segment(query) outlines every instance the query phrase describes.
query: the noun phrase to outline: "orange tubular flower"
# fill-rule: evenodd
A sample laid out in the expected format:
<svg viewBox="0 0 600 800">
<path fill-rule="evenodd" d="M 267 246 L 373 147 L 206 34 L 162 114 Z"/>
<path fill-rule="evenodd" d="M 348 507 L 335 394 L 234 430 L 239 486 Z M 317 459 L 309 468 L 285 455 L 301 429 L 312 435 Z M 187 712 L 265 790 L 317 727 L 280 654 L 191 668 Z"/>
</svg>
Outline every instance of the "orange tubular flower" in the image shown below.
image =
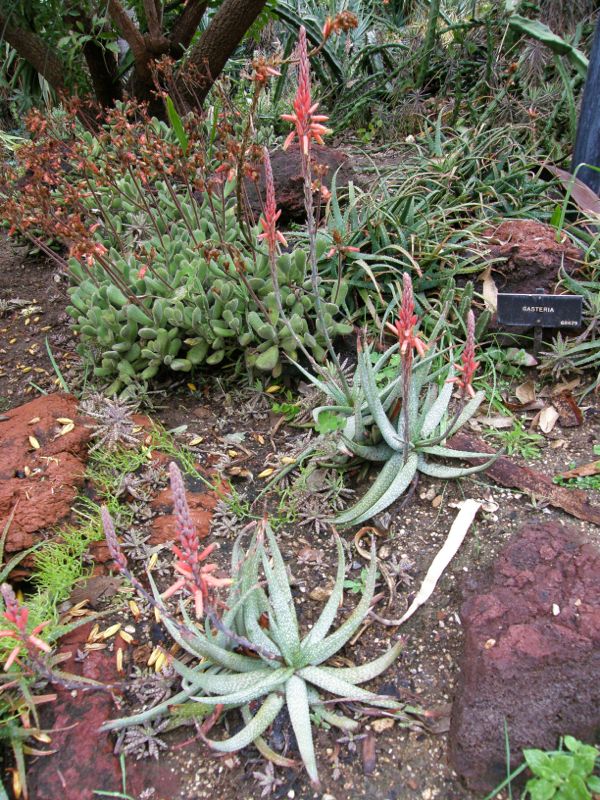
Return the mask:
<svg viewBox="0 0 600 800">
<path fill-rule="evenodd" d="M 260 219 L 260 224 L 264 232 L 258 235 L 258 240 L 266 240 L 270 253 L 274 253 L 278 242 L 287 247 L 287 242 L 282 233 L 277 230 L 276 224 L 281 214 L 281 210 L 277 210 L 276 205 L 274 183 L 272 169 L 268 150 L 265 146 L 264 151 L 264 164 L 266 191 L 266 198 L 264 215 Z"/>
<path fill-rule="evenodd" d="M 282 149 L 286 150 L 297 136 L 302 151 L 306 157 L 309 153 L 311 138 L 319 144 L 324 144 L 322 136 L 332 132 L 321 123 L 327 121 L 328 117 L 321 114 L 315 114 L 319 104 L 311 101 L 310 69 L 305 28 L 301 25 L 299 34 L 298 49 L 299 64 L 298 69 L 298 84 L 297 93 L 293 105 L 294 112 L 290 114 L 283 114 L 281 118 L 294 124 L 295 129 L 287 136 Z"/>
</svg>

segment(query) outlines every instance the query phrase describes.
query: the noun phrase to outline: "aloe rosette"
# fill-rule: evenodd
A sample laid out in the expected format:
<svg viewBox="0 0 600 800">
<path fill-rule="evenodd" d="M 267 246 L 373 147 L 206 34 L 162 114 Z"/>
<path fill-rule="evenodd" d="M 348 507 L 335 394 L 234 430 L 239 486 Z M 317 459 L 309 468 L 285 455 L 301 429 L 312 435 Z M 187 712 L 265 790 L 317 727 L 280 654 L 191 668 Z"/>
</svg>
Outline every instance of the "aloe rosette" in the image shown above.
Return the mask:
<svg viewBox="0 0 600 800">
<path fill-rule="evenodd" d="M 165 625 L 175 641 L 189 654 L 203 660 L 193 668 L 176 659 L 170 663 L 182 678 L 182 690 L 167 702 L 133 717 L 109 721 L 103 728 L 109 730 L 142 723 L 168 712 L 169 708 L 186 700 L 197 702 L 202 709 L 220 707 L 227 709 L 239 708 L 245 724 L 239 732 L 227 739 L 205 739 L 212 749 L 222 752 L 233 752 L 254 743 L 262 754 L 280 764 L 292 763 L 270 749 L 262 736 L 283 708 L 287 707 L 301 758 L 313 785 L 318 786 L 319 780 L 312 733 L 311 714 L 315 712 L 329 724 L 351 732 L 359 726 L 356 720 L 330 711 L 324 700 L 323 693 L 351 702 L 363 703 L 395 712 L 399 720 L 408 721 L 406 714 L 412 710 L 393 699 L 381 696 L 360 686 L 382 674 L 400 654 L 402 643 L 398 642 L 378 658 L 361 666 L 338 668 L 327 666 L 326 662 L 346 644 L 356 632 L 368 613 L 375 590 L 376 562 L 374 547 L 362 598 L 348 617 L 337 629 L 330 631 L 343 598 L 345 562 L 341 540 L 336 536 L 338 563 L 334 587 L 319 617 L 309 632 L 301 636 L 295 607 L 283 558 L 268 523 L 261 523 L 245 553 L 237 541 L 232 558 L 232 570 L 235 580 L 230 589 L 225 611 L 215 630 L 210 627 L 216 618 L 208 616 L 202 631 L 190 617 L 183 602 L 180 607 L 184 623 L 182 627 L 168 615 L 163 616 Z M 242 642 L 250 656 L 233 651 Z M 153 585 L 157 603 L 161 597 Z"/>
<path fill-rule="evenodd" d="M 359 524 L 381 512 L 398 499 L 408 488 L 418 472 L 440 479 L 460 478 L 486 469 L 497 456 L 489 457 L 489 453 L 455 450 L 444 445 L 445 440 L 458 431 L 477 411 L 486 395 L 480 390 L 453 416 L 449 416 L 449 407 L 452 396 L 454 372 L 453 366 L 438 368 L 434 366 L 436 354 L 426 356 L 413 367 L 406 405 L 406 413 L 398 413 L 396 421 L 390 412 L 394 410 L 377 385 L 376 371 L 371 363 L 370 348 L 358 346 L 358 370 L 370 418 L 382 441 L 377 444 L 365 444 L 343 433 L 342 438 L 343 446 L 352 454 L 366 460 L 383 464 L 381 471 L 367 493 L 353 506 L 334 518 L 337 525 Z M 486 463 L 470 467 L 458 467 L 432 462 L 431 456 L 448 459 L 486 459 Z M 440 389 L 438 383 L 445 371 L 446 380 Z M 359 419 L 352 428 L 357 432 Z"/>
</svg>

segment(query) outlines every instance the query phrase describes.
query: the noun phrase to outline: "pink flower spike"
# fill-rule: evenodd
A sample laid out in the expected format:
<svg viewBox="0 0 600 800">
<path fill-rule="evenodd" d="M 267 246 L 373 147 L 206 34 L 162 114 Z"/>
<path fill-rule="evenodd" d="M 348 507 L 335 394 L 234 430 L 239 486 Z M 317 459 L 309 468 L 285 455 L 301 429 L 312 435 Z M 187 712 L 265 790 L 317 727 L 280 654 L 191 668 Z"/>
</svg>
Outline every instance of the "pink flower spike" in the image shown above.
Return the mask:
<svg viewBox="0 0 600 800">
<path fill-rule="evenodd" d="M 174 568 L 181 576 L 162 595 L 165 600 L 184 588 L 194 598 L 195 612 L 198 619 L 203 614 L 210 589 L 231 584 L 231 580 L 213 578 L 211 573 L 217 569 L 217 564 L 201 564 L 214 550 L 217 545 L 211 544 L 200 551 L 200 540 L 191 518 L 185 494 L 185 489 L 181 472 L 173 461 L 169 466 L 174 509 L 179 537 L 179 546 L 173 546 L 173 551 L 177 558 Z"/>
<path fill-rule="evenodd" d="M 311 96 L 310 68 L 305 27 L 300 26 L 299 37 L 297 50 L 299 62 L 298 67 L 298 84 L 296 96 L 293 105 L 294 112 L 290 114 L 284 114 L 280 118 L 294 124 L 295 130 L 290 133 L 284 142 L 283 149 L 286 150 L 297 136 L 302 152 L 307 156 L 310 151 L 310 140 L 314 139 L 318 144 L 323 144 L 323 136 L 332 132 L 321 124 L 329 118 L 323 114 L 314 115 L 319 103 L 312 103 Z"/>
<path fill-rule="evenodd" d="M 394 324 L 386 323 L 386 327 L 398 338 L 401 354 L 405 355 L 410 352 L 412 354 L 413 348 L 421 357 L 426 353 L 428 346 L 413 329 L 418 322 L 418 317 L 414 312 L 415 309 L 412 282 L 408 273 L 403 273 L 403 288 L 400 312 L 397 320 Z"/>
<path fill-rule="evenodd" d="M 117 568 L 120 572 L 127 568 L 127 561 L 125 556 L 121 550 L 112 519 L 106 506 L 101 506 L 101 519 L 104 533 L 110 555 L 114 561 Z"/>
<path fill-rule="evenodd" d="M 461 358 L 461 364 L 457 366 L 457 370 L 463 374 L 459 377 L 450 378 L 447 382 L 456 383 L 461 389 L 464 396 L 475 397 L 475 392 L 472 383 L 473 376 L 479 364 L 475 359 L 475 321 L 473 312 L 470 309 L 467 319 L 467 337 L 465 346 Z"/>
</svg>

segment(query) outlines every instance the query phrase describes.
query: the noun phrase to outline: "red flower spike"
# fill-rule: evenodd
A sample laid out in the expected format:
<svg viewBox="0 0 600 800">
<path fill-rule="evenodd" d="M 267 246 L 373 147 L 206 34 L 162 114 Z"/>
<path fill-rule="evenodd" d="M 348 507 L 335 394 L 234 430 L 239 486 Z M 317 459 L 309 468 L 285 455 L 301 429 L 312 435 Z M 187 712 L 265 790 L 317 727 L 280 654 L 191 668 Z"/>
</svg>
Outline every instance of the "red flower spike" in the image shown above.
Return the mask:
<svg viewBox="0 0 600 800">
<path fill-rule="evenodd" d="M 461 364 L 457 366 L 457 370 L 461 372 L 461 376 L 448 379 L 448 382 L 456 383 L 461 389 L 464 396 L 475 397 L 475 392 L 472 385 L 472 380 L 475 372 L 480 363 L 475 360 L 475 321 L 473 311 L 470 309 L 467 319 L 467 337 L 465 346 L 461 358 Z"/>
<path fill-rule="evenodd" d="M 282 233 L 276 230 L 276 224 L 281 214 L 281 210 L 277 210 L 276 205 L 273 174 L 268 149 L 265 147 L 263 152 L 266 190 L 266 198 L 264 215 L 260 219 L 260 224 L 264 232 L 258 235 L 258 240 L 266 240 L 270 254 L 274 254 L 278 243 L 287 246 L 287 242 Z"/>
<path fill-rule="evenodd" d="M 302 25 L 299 32 L 298 51 L 299 64 L 298 69 L 298 84 L 296 96 L 293 105 L 294 113 L 281 115 L 281 119 L 294 123 L 295 129 L 287 136 L 282 149 L 286 150 L 297 136 L 301 149 L 305 156 L 309 154 L 311 138 L 315 140 L 318 144 L 323 145 L 323 136 L 332 132 L 321 123 L 328 121 L 328 117 L 321 114 L 315 114 L 319 104 L 312 103 L 311 96 L 310 69 L 307 44 L 306 31 Z"/>
<path fill-rule="evenodd" d="M 413 348 L 421 357 L 427 352 L 428 346 L 413 329 L 418 322 L 418 317 L 414 312 L 414 298 L 411 278 L 407 273 L 403 273 L 403 288 L 400 312 L 397 320 L 394 324 L 386 323 L 386 328 L 396 335 L 400 344 L 400 353 L 405 356 L 408 352 L 412 353 Z"/>
</svg>

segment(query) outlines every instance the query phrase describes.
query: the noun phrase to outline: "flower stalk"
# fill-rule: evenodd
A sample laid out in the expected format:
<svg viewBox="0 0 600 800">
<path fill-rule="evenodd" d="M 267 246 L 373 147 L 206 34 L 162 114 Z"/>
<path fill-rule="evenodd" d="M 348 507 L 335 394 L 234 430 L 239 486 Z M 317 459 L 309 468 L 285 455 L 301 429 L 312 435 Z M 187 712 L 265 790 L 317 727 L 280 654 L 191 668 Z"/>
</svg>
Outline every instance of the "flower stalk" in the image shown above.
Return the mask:
<svg viewBox="0 0 600 800">
<path fill-rule="evenodd" d="M 294 128 L 285 140 L 284 149 L 288 148 L 296 137 L 299 142 L 308 238 L 309 242 L 309 261 L 311 273 L 311 283 L 318 323 L 329 354 L 335 367 L 346 398 L 351 398 L 351 391 L 335 350 L 325 322 L 319 289 L 320 279 L 318 271 L 316 247 L 317 227 L 314 205 L 311 165 L 311 144 L 313 140 L 320 144 L 324 144 L 322 136 L 332 132 L 322 124 L 329 118 L 321 114 L 315 114 L 319 104 L 312 102 L 309 57 L 305 27 L 300 26 L 297 52 L 298 58 L 298 84 L 296 96 L 293 105 L 293 113 L 282 115 L 282 119 L 294 123 Z"/>
</svg>

